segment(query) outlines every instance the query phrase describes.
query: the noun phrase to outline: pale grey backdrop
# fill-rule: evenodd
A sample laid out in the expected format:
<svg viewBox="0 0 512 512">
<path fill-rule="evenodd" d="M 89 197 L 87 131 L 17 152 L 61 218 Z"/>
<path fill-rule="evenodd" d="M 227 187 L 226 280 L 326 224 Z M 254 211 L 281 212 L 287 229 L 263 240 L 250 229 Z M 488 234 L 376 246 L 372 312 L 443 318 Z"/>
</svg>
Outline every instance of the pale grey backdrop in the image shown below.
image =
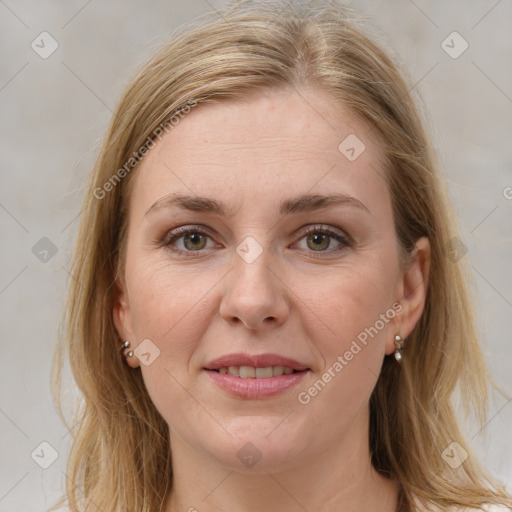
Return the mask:
<svg viewBox="0 0 512 512">
<path fill-rule="evenodd" d="M 67 279 L 69 256 L 85 180 L 97 153 L 98 143 L 125 84 L 158 44 L 177 26 L 223 4 L 210 0 L 133 2 L 0 0 L 0 91 L 2 160 L 1 165 L 0 216 L 1 393 L 0 398 L 0 512 L 42 511 L 56 500 L 63 488 L 69 436 L 56 415 L 49 388 L 50 367 Z M 426 102 L 452 200 L 461 220 L 462 241 L 474 275 L 479 324 L 488 364 L 497 383 L 512 394 L 512 315 L 511 236 L 512 192 L 511 153 L 512 143 L 512 30 L 512 5 L 510 0 L 451 1 L 401 0 L 387 2 L 359 0 L 350 4 L 363 10 L 402 57 Z M 499 395 L 491 407 L 491 420 L 478 438 L 476 427 L 468 426 L 467 432 L 489 469 L 510 487 L 512 480 L 512 404 Z"/>
</svg>

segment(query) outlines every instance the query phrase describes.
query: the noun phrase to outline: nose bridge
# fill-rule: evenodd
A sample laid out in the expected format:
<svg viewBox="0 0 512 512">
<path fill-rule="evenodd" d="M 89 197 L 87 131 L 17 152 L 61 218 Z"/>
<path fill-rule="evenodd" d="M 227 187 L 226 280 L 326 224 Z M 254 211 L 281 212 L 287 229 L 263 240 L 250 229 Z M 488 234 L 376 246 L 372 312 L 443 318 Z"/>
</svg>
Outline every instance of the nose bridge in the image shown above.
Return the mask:
<svg viewBox="0 0 512 512">
<path fill-rule="evenodd" d="M 236 253 L 233 257 L 234 268 L 233 269 L 233 278 L 236 282 L 237 287 L 247 288 L 252 293 L 256 293 L 260 292 L 267 293 L 272 292 L 274 287 L 272 282 L 275 277 L 270 270 L 273 258 L 268 244 L 269 236 L 264 241 L 260 234 L 259 239 L 261 243 L 253 236 L 247 236 L 236 248 Z"/>
<path fill-rule="evenodd" d="M 233 256 L 233 267 L 226 282 L 226 286 L 221 305 L 221 315 L 228 321 L 241 320 L 247 327 L 256 328 L 267 319 L 272 318 L 274 322 L 281 323 L 284 319 L 288 308 L 282 284 L 279 279 L 276 272 L 272 267 L 276 267 L 273 263 L 275 257 L 268 245 L 262 245 L 254 236 L 247 236 L 236 248 L 236 252 Z M 260 235 L 260 239 L 265 244 L 264 237 Z M 265 241 L 271 238 L 266 236 Z"/>
</svg>

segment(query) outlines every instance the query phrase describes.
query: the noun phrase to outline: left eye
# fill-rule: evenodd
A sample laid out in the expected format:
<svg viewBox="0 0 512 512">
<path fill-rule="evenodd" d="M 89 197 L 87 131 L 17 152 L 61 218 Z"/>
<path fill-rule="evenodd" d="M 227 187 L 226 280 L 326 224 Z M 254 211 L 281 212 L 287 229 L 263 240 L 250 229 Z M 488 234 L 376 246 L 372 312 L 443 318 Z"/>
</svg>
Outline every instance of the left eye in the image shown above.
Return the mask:
<svg viewBox="0 0 512 512">
<path fill-rule="evenodd" d="M 312 250 L 314 252 L 333 252 L 344 248 L 350 245 L 346 237 L 336 231 L 326 228 L 312 227 L 307 230 L 306 235 L 299 240 L 305 239 L 306 241 L 307 248 Z M 334 239 L 339 243 L 338 246 L 330 251 L 325 251 L 331 244 L 332 239 Z"/>
</svg>

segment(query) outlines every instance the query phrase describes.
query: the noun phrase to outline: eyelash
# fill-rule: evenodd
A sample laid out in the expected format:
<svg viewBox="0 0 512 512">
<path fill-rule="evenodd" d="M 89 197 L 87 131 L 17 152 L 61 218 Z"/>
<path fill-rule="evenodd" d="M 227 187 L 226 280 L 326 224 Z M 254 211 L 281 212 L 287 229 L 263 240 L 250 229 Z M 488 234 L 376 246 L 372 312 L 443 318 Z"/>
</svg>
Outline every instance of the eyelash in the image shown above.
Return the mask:
<svg viewBox="0 0 512 512">
<path fill-rule="evenodd" d="M 194 251 L 171 248 L 172 244 L 184 236 L 191 234 L 198 234 L 205 235 L 211 238 L 213 234 L 207 229 L 200 226 L 187 226 L 178 228 L 171 232 L 165 235 L 160 245 L 177 254 L 181 254 L 185 257 L 191 257 L 198 253 L 205 250 L 201 249 Z M 328 235 L 329 237 L 333 238 L 343 245 L 335 249 L 326 251 L 310 251 L 311 253 L 330 254 L 343 251 L 354 244 L 349 236 L 345 236 L 334 230 L 326 226 L 316 225 L 318 226 L 309 226 L 304 230 L 300 239 L 301 240 L 308 235 L 315 233 Z M 313 256 L 316 257 L 323 257 L 321 256 Z"/>
</svg>

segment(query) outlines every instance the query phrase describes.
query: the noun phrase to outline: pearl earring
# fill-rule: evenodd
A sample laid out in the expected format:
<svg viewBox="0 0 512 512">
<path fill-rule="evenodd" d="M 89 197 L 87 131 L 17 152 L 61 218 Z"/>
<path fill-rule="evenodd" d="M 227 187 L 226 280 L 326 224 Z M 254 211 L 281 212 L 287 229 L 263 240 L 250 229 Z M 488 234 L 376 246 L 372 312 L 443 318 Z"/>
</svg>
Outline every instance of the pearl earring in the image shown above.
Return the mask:
<svg viewBox="0 0 512 512">
<path fill-rule="evenodd" d="M 119 350 L 122 352 L 123 351 L 127 348 L 130 347 L 130 343 L 127 339 L 121 346 Z M 127 359 L 128 358 L 133 356 L 133 351 L 129 351 L 126 355 Z"/>
<path fill-rule="evenodd" d="M 397 362 L 401 362 L 403 358 L 403 348 L 405 340 L 402 340 L 401 336 L 399 335 L 395 335 L 395 339 L 394 343 L 396 348 L 395 349 L 394 356 Z"/>
</svg>

